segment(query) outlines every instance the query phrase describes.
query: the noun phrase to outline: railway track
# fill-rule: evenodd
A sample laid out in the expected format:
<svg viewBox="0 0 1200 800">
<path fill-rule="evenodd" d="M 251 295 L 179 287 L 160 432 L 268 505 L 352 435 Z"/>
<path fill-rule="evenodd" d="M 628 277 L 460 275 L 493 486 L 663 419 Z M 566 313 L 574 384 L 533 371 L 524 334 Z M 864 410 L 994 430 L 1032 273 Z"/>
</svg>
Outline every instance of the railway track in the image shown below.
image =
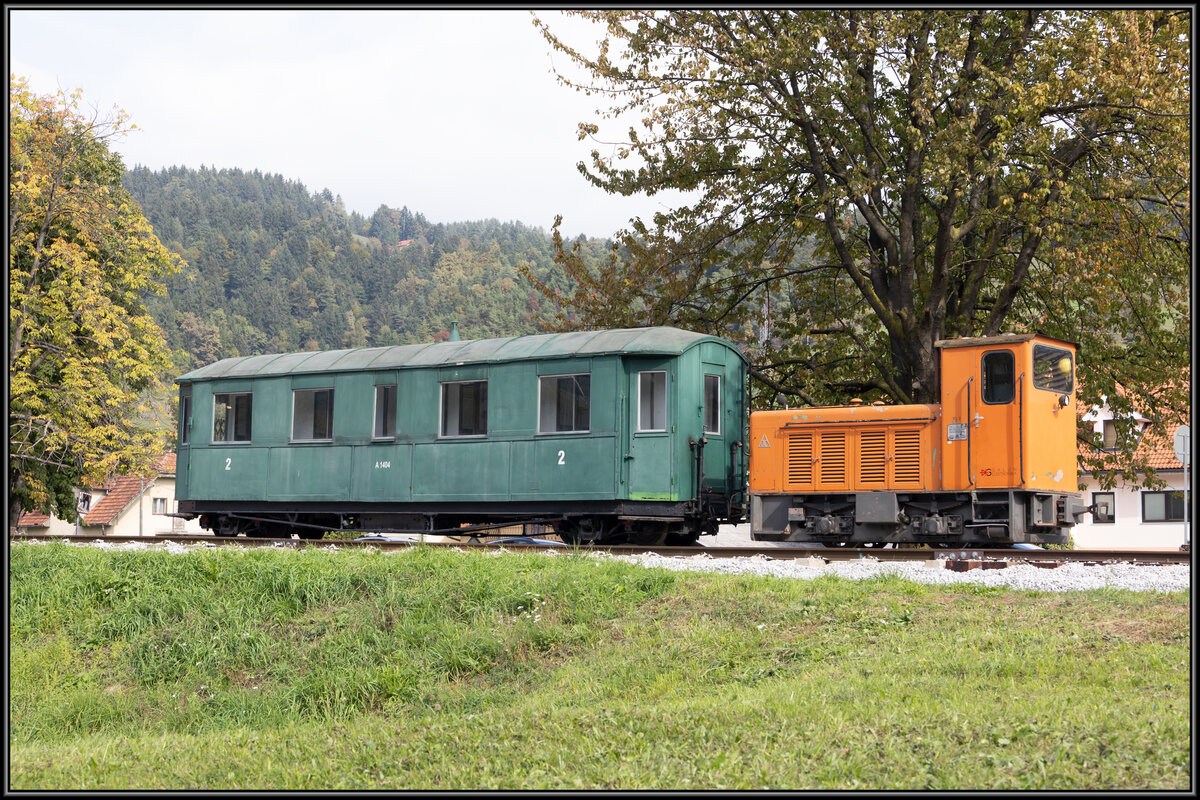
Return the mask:
<svg viewBox="0 0 1200 800">
<path fill-rule="evenodd" d="M 578 549 L 603 551 L 616 555 L 655 553 L 662 556 L 687 558 L 701 555 L 716 559 L 757 557 L 778 560 L 789 560 L 815 558 L 828 562 L 862 560 L 889 561 L 915 561 L 946 560 L 951 567 L 958 568 L 1004 563 L 1028 563 L 1050 567 L 1068 563 L 1095 564 L 1127 563 L 1141 565 L 1175 565 L 1191 563 L 1191 551 L 1141 550 L 1026 550 L 1006 548 L 820 548 L 765 546 L 697 546 L 683 547 L 660 546 L 604 545 Z M 82 544 L 102 542 L 112 544 L 140 543 L 152 546 L 178 545 L 322 548 L 356 548 L 373 547 L 384 551 L 414 546 L 411 542 L 254 538 L 246 537 L 226 538 L 207 535 L 125 536 L 98 537 L 94 536 L 11 534 L 11 541 L 64 541 Z M 421 542 L 419 546 L 473 549 L 503 548 L 511 551 L 530 552 L 569 549 L 559 546 L 519 543 L 500 544 L 466 540 L 446 542 Z"/>
</svg>

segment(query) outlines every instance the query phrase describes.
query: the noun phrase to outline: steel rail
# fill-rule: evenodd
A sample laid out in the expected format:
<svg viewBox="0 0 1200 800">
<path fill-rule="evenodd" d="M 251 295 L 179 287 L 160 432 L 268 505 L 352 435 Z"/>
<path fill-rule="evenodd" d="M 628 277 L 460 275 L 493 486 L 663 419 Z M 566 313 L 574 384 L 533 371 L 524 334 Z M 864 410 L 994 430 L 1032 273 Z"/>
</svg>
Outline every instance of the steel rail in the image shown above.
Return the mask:
<svg viewBox="0 0 1200 800">
<path fill-rule="evenodd" d="M 768 546 L 727 546 L 569 545 L 565 547 L 522 543 L 497 544 L 486 541 L 417 542 L 416 546 L 498 549 L 520 552 L 552 551 L 605 552 L 616 555 L 656 554 L 671 557 L 703 557 L 715 558 L 762 557 L 777 560 L 816 558 L 826 561 L 926 561 L 930 560 L 1057 564 L 1070 563 L 1097 564 L 1126 563 L 1138 565 L 1191 564 L 1191 551 L 1115 549 L 1091 550 L 1028 550 L 1008 548 L 843 548 Z M 367 547 L 390 550 L 414 546 L 412 542 L 392 542 L 384 540 L 278 539 L 251 537 L 219 537 L 207 534 L 177 534 L 150 536 L 109 536 L 19 533 L 10 535 L 11 541 L 63 541 L 81 543 L 103 542 L 113 544 L 143 543 L 150 545 L 173 543 L 211 546 L 360 548 Z"/>
</svg>

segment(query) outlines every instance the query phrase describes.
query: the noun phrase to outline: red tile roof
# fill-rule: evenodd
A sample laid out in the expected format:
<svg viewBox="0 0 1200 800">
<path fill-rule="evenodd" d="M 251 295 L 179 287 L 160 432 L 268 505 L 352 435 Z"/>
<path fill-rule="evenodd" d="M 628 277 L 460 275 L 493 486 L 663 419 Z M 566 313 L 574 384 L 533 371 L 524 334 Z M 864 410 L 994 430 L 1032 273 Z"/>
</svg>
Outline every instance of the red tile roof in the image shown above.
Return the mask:
<svg viewBox="0 0 1200 800">
<path fill-rule="evenodd" d="M 97 502 L 81 520 L 82 524 L 92 526 L 109 526 L 133 502 L 142 491 L 154 484 L 156 477 L 142 479 L 137 476 L 109 476 L 99 485 L 91 488 L 95 491 L 103 491 L 108 493 Z M 158 475 L 174 475 L 176 470 L 177 456 L 173 451 L 162 455 L 155 462 L 155 468 Z M 42 527 L 48 525 L 50 516 L 39 512 L 25 512 L 19 518 L 18 527 Z"/>
<path fill-rule="evenodd" d="M 147 488 L 155 482 L 155 478 L 143 478 L 136 476 L 118 476 L 111 490 L 83 517 L 83 524 L 90 526 L 108 526 Z"/>
<path fill-rule="evenodd" d="M 1169 469 L 1182 469 L 1183 465 L 1175 455 L 1174 442 L 1175 435 L 1180 425 L 1174 423 L 1168 427 L 1164 437 L 1148 434 L 1142 438 L 1139 444 L 1139 452 L 1145 454 L 1148 463 L 1154 470 Z"/>
<path fill-rule="evenodd" d="M 108 492 L 86 515 L 81 522 L 86 525 L 108 526 L 112 524 L 136 499 L 144 491 L 154 484 L 156 477 L 143 478 L 138 476 L 117 476 L 106 481 Z M 177 457 L 175 452 L 169 452 L 160 456 L 155 462 L 157 475 L 175 475 Z"/>
<path fill-rule="evenodd" d="M 1139 458 L 1144 458 L 1148 466 L 1155 470 L 1183 470 L 1183 465 L 1175 455 L 1174 444 L 1174 436 L 1181 424 L 1173 423 L 1166 428 L 1165 434 L 1145 433 L 1138 442 L 1136 453 Z M 1097 452 L 1096 448 L 1087 443 L 1079 442 L 1078 451 L 1081 458 L 1089 455 L 1094 456 Z"/>
</svg>

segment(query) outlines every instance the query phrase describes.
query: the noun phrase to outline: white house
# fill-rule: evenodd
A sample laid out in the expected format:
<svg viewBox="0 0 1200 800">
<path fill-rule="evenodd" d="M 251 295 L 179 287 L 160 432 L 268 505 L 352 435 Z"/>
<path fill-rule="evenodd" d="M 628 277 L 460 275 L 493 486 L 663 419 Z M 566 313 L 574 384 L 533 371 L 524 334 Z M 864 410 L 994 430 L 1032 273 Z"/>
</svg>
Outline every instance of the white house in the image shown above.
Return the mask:
<svg viewBox="0 0 1200 800">
<path fill-rule="evenodd" d="M 22 513 L 16 527 L 20 533 L 76 534 L 98 536 L 150 536 L 173 533 L 204 533 L 196 520 L 187 521 L 167 515 L 176 512 L 175 485 L 176 454 L 168 453 L 160 458 L 156 467 L 156 474 L 150 477 L 126 476 L 111 477 L 101 485 L 79 493 L 81 514 L 78 524 L 36 512 Z"/>
<path fill-rule="evenodd" d="M 1164 436 L 1144 433 L 1146 420 L 1139 415 L 1134 415 L 1141 434 L 1136 447 L 1165 486 L 1158 489 L 1139 488 L 1120 478 L 1111 489 L 1102 489 L 1092 472 L 1081 471 L 1080 476 L 1085 500 L 1096 507 L 1096 512 L 1085 516 L 1082 523 L 1074 527 L 1073 538 L 1077 548 L 1157 548 L 1178 549 L 1186 542 L 1190 544 L 1190 530 L 1193 525 L 1191 506 L 1192 465 L 1188 465 L 1186 482 L 1184 466 L 1176 456 L 1173 441 L 1179 424 L 1169 425 Z M 1112 412 L 1105 406 L 1088 411 L 1083 417 L 1109 449 L 1116 446 Z"/>
</svg>

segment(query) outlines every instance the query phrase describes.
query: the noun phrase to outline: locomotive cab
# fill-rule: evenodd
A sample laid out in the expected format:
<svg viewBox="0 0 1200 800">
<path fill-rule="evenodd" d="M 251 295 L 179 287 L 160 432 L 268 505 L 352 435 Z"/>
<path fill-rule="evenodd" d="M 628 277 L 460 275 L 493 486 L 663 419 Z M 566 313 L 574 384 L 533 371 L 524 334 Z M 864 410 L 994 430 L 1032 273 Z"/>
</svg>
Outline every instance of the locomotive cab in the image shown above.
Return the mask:
<svg viewBox="0 0 1200 800">
<path fill-rule="evenodd" d="M 751 416 L 751 535 L 753 539 L 864 545 L 904 542 L 956 545 L 1005 545 L 1018 542 L 1063 543 L 1084 507 L 1077 491 L 1074 396 L 1074 344 L 1038 334 L 939 340 L 940 404 L 854 406 L 754 412 Z"/>
<path fill-rule="evenodd" d="M 943 489 L 972 492 L 997 505 L 1009 505 L 1008 531 L 1015 541 L 1063 542 L 1085 507 L 1078 494 L 1074 365 L 1076 344 L 1037 334 L 943 340 L 937 343 L 941 357 L 941 394 L 944 430 Z M 976 523 L 987 529 L 993 520 L 987 518 Z"/>
<path fill-rule="evenodd" d="M 1077 489 L 1074 396 L 1074 344 L 1033 335 L 993 337 L 940 341 L 942 400 L 945 435 L 944 488 L 957 490 L 1009 488 Z"/>
</svg>

